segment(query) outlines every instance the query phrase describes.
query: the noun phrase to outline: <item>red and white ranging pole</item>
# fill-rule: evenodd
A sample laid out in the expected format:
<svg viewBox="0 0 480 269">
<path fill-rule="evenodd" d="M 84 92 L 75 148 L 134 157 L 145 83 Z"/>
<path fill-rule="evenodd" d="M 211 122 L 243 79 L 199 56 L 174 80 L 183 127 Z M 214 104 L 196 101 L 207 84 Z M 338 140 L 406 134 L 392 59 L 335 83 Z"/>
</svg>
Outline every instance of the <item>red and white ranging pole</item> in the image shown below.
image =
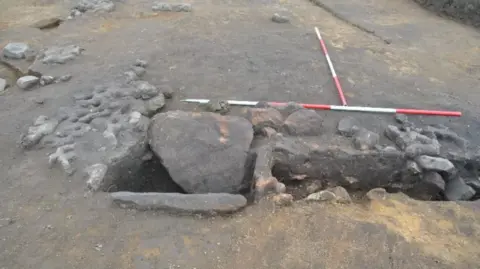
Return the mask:
<svg viewBox="0 0 480 269">
<path fill-rule="evenodd" d="M 429 110 L 417 109 L 388 108 L 374 107 L 352 106 L 324 105 L 326 104 L 298 104 L 307 109 L 320 110 L 342 111 L 357 112 L 369 112 L 373 113 L 396 114 L 423 115 L 438 116 L 461 117 L 462 113 L 458 111 Z M 245 106 L 255 106 L 261 102 L 257 101 L 249 101 L 227 100 L 228 105 Z M 184 99 L 183 102 L 196 103 L 203 104 L 207 104 L 210 100 L 206 99 Z M 282 102 L 267 102 L 268 105 L 273 106 L 285 106 L 289 103 Z"/>
<path fill-rule="evenodd" d="M 319 29 L 315 26 L 315 31 L 318 38 L 320 42 L 320 44 L 326 59 L 333 78 L 334 83 L 339 95 L 341 102 L 343 106 L 347 106 L 346 98 L 345 97 L 340 82 L 333 66 L 333 64 L 328 53 L 328 51 L 320 33 Z"/>
</svg>

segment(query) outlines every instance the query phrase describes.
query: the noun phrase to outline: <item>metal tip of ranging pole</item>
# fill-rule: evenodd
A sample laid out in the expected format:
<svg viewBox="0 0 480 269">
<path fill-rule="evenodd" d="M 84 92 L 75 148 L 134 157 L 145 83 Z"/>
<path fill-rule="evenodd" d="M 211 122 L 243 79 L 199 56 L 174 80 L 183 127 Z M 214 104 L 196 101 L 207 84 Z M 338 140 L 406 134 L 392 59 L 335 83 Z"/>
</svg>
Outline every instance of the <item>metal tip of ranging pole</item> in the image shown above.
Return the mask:
<svg viewBox="0 0 480 269">
<path fill-rule="evenodd" d="M 326 59 L 333 78 L 334 83 L 340 98 L 341 103 L 343 106 L 347 106 L 346 98 L 345 97 L 339 80 L 334 68 L 326 46 L 318 28 L 314 27 L 318 39 L 320 43 L 321 47 Z"/>
<path fill-rule="evenodd" d="M 373 107 L 351 106 L 328 105 L 324 104 L 298 104 L 307 109 L 321 110 L 343 111 L 350 112 L 365 112 L 372 113 L 395 114 L 422 115 L 435 116 L 458 117 L 462 116 L 462 112 L 456 111 L 431 110 L 415 109 L 389 108 Z M 228 105 L 245 106 L 256 106 L 260 101 L 247 101 L 231 100 L 227 100 Z M 195 103 L 204 104 L 209 102 L 211 100 L 205 99 L 185 99 L 181 102 Z M 275 106 L 279 107 L 289 105 L 285 102 L 266 102 L 271 106 Z"/>
</svg>

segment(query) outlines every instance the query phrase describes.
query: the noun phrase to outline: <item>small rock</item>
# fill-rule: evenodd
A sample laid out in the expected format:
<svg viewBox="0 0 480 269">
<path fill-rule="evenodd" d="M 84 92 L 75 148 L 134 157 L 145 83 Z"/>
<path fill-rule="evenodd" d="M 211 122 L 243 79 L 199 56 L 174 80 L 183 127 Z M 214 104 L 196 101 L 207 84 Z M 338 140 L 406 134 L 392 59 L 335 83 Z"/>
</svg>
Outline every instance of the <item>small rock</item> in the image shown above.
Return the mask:
<svg viewBox="0 0 480 269">
<path fill-rule="evenodd" d="M 227 114 L 230 110 L 230 109 L 229 105 L 227 101 L 219 100 L 210 100 L 208 103 L 203 106 L 205 111 L 217 113 L 223 115 Z"/>
<path fill-rule="evenodd" d="M 350 189 L 359 189 L 360 187 L 360 182 L 357 178 L 348 176 L 346 177 L 344 177 L 341 181 L 341 185 Z"/>
<path fill-rule="evenodd" d="M 277 131 L 279 130 L 283 123 L 283 118 L 280 112 L 273 108 L 248 108 L 243 111 L 245 118 L 251 122 L 253 126 L 256 133 L 260 133 L 262 129 L 268 127 L 273 129 Z"/>
<path fill-rule="evenodd" d="M 134 81 L 133 84 L 136 88 L 133 94 L 133 98 L 147 100 L 156 96 L 159 94 L 159 89 L 153 85 L 146 81 Z"/>
<path fill-rule="evenodd" d="M 57 47 L 53 47 L 49 48 L 41 53 L 38 58 L 44 64 L 63 64 L 74 59 L 78 56 L 83 52 L 83 49 L 78 46 L 74 45 L 67 45 L 69 46 Z"/>
<path fill-rule="evenodd" d="M 4 47 L 3 52 L 4 57 L 12 59 L 21 59 L 25 58 L 25 53 L 29 50 L 29 46 L 27 44 L 23 43 L 9 43 Z"/>
<path fill-rule="evenodd" d="M 124 74 L 126 78 L 126 82 L 129 83 L 133 81 L 135 81 L 139 79 L 139 78 L 136 74 L 135 72 L 130 70 L 131 71 L 128 71 L 124 72 Z"/>
<path fill-rule="evenodd" d="M 459 177 L 452 179 L 446 184 L 445 193 L 445 198 L 450 201 L 466 200 L 470 200 L 475 194 L 476 193 L 475 191 L 471 186 L 467 185 L 463 179 Z"/>
<path fill-rule="evenodd" d="M 309 183 L 306 189 L 307 193 L 311 194 L 320 191 L 323 186 L 322 182 L 319 180 L 317 180 L 313 182 Z"/>
<path fill-rule="evenodd" d="M 192 11 L 192 7 L 191 4 L 181 3 L 179 4 L 172 4 L 172 11 L 177 12 L 190 12 Z"/>
<path fill-rule="evenodd" d="M 279 23 L 287 23 L 289 22 L 289 18 L 285 16 L 283 16 L 277 13 L 276 13 L 272 16 L 271 20 L 274 22 Z"/>
<path fill-rule="evenodd" d="M 41 76 L 40 79 L 40 85 L 43 86 L 48 85 L 54 83 L 55 79 L 55 77 L 51 76 Z"/>
<path fill-rule="evenodd" d="M 135 62 L 134 66 L 136 66 L 146 68 L 148 66 L 148 62 L 144 60 L 138 59 Z"/>
<path fill-rule="evenodd" d="M 147 101 L 145 105 L 146 112 L 148 116 L 152 116 L 162 109 L 164 107 L 165 103 L 165 99 L 163 95 L 164 94 L 160 94 L 155 97 Z"/>
<path fill-rule="evenodd" d="M 381 188 L 375 188 L 367 192 L 366 196 L 370 201 L 377 200 L 384 200 L 387 198 L 388 194 L 385 189 Z"/>
<path fill-rule="evenodd" d="M 465 181 L 465 183 L 470 186 L 477 192 L 479 192 L 480 190 L 480 179 L 478 178 L 467 178 L 463 180 Z"/>
<path fill-rule="evenodd" d="M 0 92 L 2 92 L 6 89 L 7 85 L 7 83 L 5 79 L 1 78 L 0 79 Z"/>
<path fill-rule="evenodd" d="M 408 117 L 406 115 L 402 114 L 395 114 L 395 118 L 396 122 L 401 123 L 399 124 L 404 124 L 408 122 Z"/>
<path fill-rule="evenodd" d="M 171 86 L 165 85 L 163 85 L 159 87 L 160 91 L 160 93 L 161 91 L 166 99 L 170 99 L 173 98 L 174 92 L 174 91 Z"/>
<path fill-rule="evenodd" d="M 362 129 L 358 131 L 355 135 L 354 140 L 353 142 L 356 149 L 361 150 L 367 150 L 374 149 L 376 144 L 378 144 L 380 136 L 377 134 L 368 130 L 362 128 Z"/>
<path fill-rule="evenodd" d="M 337 187 L 326 189 L 329 191 L 333 193 L 336 197 L 336 201 L 339 203 L 350 203 L 352 202 L 351 198 L 349 194 L 346 190 L 345 188 L 338 186 Z"/>
<path fill-rule="evenodd" d="M 287 117 L 284 123 L 284 128 L 286 132 L 290 135 L 295 136 L 312 136 L 321 135 L 323 128 L 323 118 L 319 114 L 312 110 L 302 109 L 296 111 Z"/>
<path fill-rule="evenodd" d="M 97 163 L 86 168 L 85 172 L 88 177 L 87 182 L 87 188 L 93 191 L 98 191 L 102 185 L 103 184 L 103 180 L 105 176 L 108 169 L 106 165 L 101 163 Z"/>
<path fill-rule="evenodd" d="M 29 127 L 27 133 L 21 135 L 20 140 L 20 145 L 25 148 L 29 148 L 35 145 L 45 136 L 53 132 L 57 126 L 59 122 L 54 119 L 50 120 L 48 117 L 41 115 L 36 120 L 33 125 L 34 126 Z"/>
<path fill-rule="evenodd" d="M 347 137 L 351 137 L 355 134 L 360 130 L 360 125 L 358 121 L 354 118 L 349 116 L 344 118 L 340 120 L 337 126 L 337 129 L 340 134 Z"/>
<path fill-rule="evenodd" d="M 293 204 L 293 200 L 294 200 L 293 196 L 290 194 L 285 193 L 281 193 L 274 196 L 273 195 L 272 202 L 273 200 L 275 204 L 279 206 L 289 206 Z"/>
<path fill-rule="evenodd" d="M 304 199 L 307 201 L 334 201 L 336 200 L 336 196 L 333 192 L 326 190 L 315 193 L 313 193 L 307 196 L 308 197 Z"/>
<path fill-rule="evenodd" d="M 269 138 L 273 137 L 277 135 L 282 135 L 278 133 L 277 132 L 275 129 L 268 127 L 266 127 L 262 129 L 258 134 L 259 135 Z"/>
<path fill-rule="evenodd" d="M 300 110 L 304 109 L 300 104 L 293 102 L 288 102 L 287 105 L 277 106 L 274 107 L 279 110 L 285 118 L 297 111 Z M 259 102 L 257 105 L 257 107 L 262 108 L 266 108 L 271 106 L 266 102 Z"/>
<path fill-rule="evenodd" d="M 179 4 L 161 3 L 157 2 L 152 6 L 152 10 L 155 12 L 161 11 L 166 12 L 172 11 L 175 12 L 190 12 L 192 11 L 192 7 L 191 4 Z"/>
<path fill-rule="evenodd" d="M 414 158 L 421 155 L 436 156 L 440 155 L 440 145 L 438 144 L 426 144 L 416 143 L 410 145 L 405 148 L 405 155 L 409 158 Z"/>
<path fill-rule="evenodd" d="M 17 81 L 17 86 L 21 88 L 22 89 L 27 90 L 33 87 L 34 86 L 39 82 L 39 78 L 34 76 L 26 76 L 19 78 Z"/>
<path fill-rule="evenodd" d="M 417 175 L 421 173 L 422 172 L 420 168 L 416 162 L 409 160 L 408 160 L 406 164 L 406 169 L 409 173 L 411 175 Z"/>
<path fill-rule="evenodd" d="M 443 158 L 437 157 L 432 157 L 424 155 L 423 155 L 416 158 L 414 159 L 417 163 L 423 170 L 432 171 L 443 173 L 447 173 L 449 177 L 451 177 L 457 173 L 456 169 L 454 165 L 448 160 Z"/>
<path fill-rule="evenodd" d="M 132 66 L 131 69 L 138 77 L 142 77 L 146 72 L 145 68 L 137 66 Z"/>
<path fill-rule="evenodd" d="M 34 103 L 35 103 L 40 105 L 45 103 L 45 99 L 41 97 L 37 97 L 32 100 Z"/>
<path fill-rule="evenodd" d="M 58 27 L 62 21 L 59 17 L 55 17 L 51 18 L 43 19 L 33 24 L 32 27 L 40 29 L 48 29 L 56 27 Z"/>
<path fill-rule="evenodd" d="M 58 81 L 63 82 L 68 82 L 70 79 L 71 81 L 72 75 L 68 74 L 66 75 L 64 75 L 58 78 Z"/>
<path fill-rule="evenodd" d="M 115 203 L 123 207 L 134 208 L 140 210 L 161 210 L 192 213 L 210 213 L 214 212 L 219 213 L 231 213 L 239 210 L 247 205 L 247 201 L 245 197 L 237 194 L 219 193 L 197 194 L 163 193 L 153 193 L 114 192 L 114 193 L 109 194 Z"/>
</svg>

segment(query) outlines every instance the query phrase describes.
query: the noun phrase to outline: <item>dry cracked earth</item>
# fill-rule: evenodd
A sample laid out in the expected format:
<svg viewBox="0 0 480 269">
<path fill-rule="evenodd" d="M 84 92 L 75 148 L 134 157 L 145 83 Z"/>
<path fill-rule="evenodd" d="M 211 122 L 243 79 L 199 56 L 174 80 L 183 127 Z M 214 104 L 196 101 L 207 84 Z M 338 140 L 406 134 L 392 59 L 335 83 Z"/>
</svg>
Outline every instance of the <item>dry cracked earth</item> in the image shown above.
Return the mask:
<svg viewBox="0 0 480 269">
<path fill-rule="evenodd" d="M 137 268 L 373 268 L 476 268 L 480 257 L 480 204 L 476 202 L 448 202 L 416 201 L 402 194 L 390 194 L 384 199 L 359 199 L 353 204 L 308 203 L 298 201 L 287 207 L 281 207 L 266 198 L 233 215 L 208 217 L 200 215 L 180 216 L 158 212 L 144 212 L 119 208 L 102 192 L 92 194 L 85 191 L 85 178 L 67 177 L 61 169 L 48 169 L 46 149 L 26 151 L 18 146 L 19 138 L 39 115 L 50 115 L 60 108 L 73 105 L 72 96 L 94 87 L 122 79 L 126 68 L 138 59 L 148 60 L 149 66 L 144 79 L 156 85 L 167 85 L 175 91 L 166 109 L 197 110 L 196 106 L 179 102 L 185 98 L 207 98 L 309 102 L 339 104 L 330 75 L 313 30 L 314 25 L 321 29 L 350 104 L 375 106 L 461 110 L 462 118 L 411 117 L 412 121 L 425 124 L 442 123 L 478 146 L 479 113 L 480 53 L 480 33 L 476 29 L 430 13 L 410 0 L 316 1 L 320 6 L 305 0 L 221 1 L 190 1 L 192 12 L 165 12 L 152 10 L 153 1 L 141 0 L 114 1 L 114 9 L 105 1 L 102 8 L 111 12 L 70 12 L 80 2 L 47 0 L 3 0 L 0 4 L 0 43 L 2 47 L 11 42 L 25 42 L 37 50 L 53 46 L 77 45 L 83 49 L 82 55 L 65 64 L 47 66 L 43 71 L 53 76 L 73 75 L 70 80 L 28 90 L 20 89 L 15 82 L 19 73 L 0 65 L 0 75 L 10 86 L 0 95 L 0 165 L 2 173 L 0 184 L 0 268 Z M 391 116 L 355 114 L 369 129 L 379 132 L 393 120 Z M 57 16 L 63 20 L 57 28 L 40 30 L 31 26 L 39 21 Z M 324 128 L 334 129 L 337 121 L 346 114 L 332 112 L 319 112 L 324 118 Z M 275 12 L 287 16 L 290 23 L 274 23 L 270 19 Z"/>
</svg>

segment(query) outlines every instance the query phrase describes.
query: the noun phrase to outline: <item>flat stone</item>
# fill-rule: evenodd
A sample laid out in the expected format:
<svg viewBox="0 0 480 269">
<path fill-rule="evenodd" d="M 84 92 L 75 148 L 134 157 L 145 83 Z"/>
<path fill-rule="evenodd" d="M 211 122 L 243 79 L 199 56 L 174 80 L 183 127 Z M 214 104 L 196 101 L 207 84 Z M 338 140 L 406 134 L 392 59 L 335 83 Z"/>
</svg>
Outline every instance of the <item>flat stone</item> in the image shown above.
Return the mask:
<svg viewBox="0 0 480 269">
<path fill-rule="evenodd" d="M 337 129 L 338 133 L 344 136 L 349 137 L 353 136 L 356 133 L 360 130 L 360 125 L 358 121 L 354 118 L 349 116 L 340 120 L 337 126 Z"/>
<path fill-rule="evenodd" d="M 32 27 L 40 29 L 46 29 L 53 28 L 59 26 L 62 21 L 63 20 L 58 17 L 53 17 L 51 18 L 43 19 L 33 24 Z"/>
<path fill-rule="evenodd" d="M 20 78 L 19 78 L 16 83 L 18 87 L 22 89 L 27 90 L 31 88 L 36 85 L 39 81 L 39 78 L 34 76 L 25 76 Z"/>
<path fill-rule="evenodd" d="M 0 79 L 0 92 L 2 92 L 6 89 L 7 85 L 7 81 L 5 79 L 1 78 Z"/>
<path fill-rule="evenodd" d="M 25 43 L 8 43 L 3 49 L 3 56 L 7 58 L 14 59 L 21 59 L 25 58 L 25 53 L 30 49 L 28 45 Z"/>
<path fill-rule="evenodd" d="M 415 160 L 421 169 L 428 171 L 433 171 L 443 173 L 445 173 L 450 177 L 456 174 L 457 171 L 454 165 L 448 160 L 443 158 L 437 157 L 432 157 L 424 155 L 423 155 L 416 158 L 415 159 Z"/>
<path fill-rule="evenodd" d="M 476 193 L 474 189 L 470 186 L 466 184 L 464 180 L 460 177 L 456 177 L 458 178 L 451 179 L 446 185 L 445 192 L 445 198 L 450 201 L 466 200 L 470 200 L 475 194 Z"/>
<path fill-rule="evenodd" d="M 231 213 L 239 210 L 246 206 L 247 202 L 246 198 L 241 195 L 236 194 L 220 193 L 196 194 L 164 193 L 144 193 L 122 192 L 115 192 L 110 194 L 113 202 L 123 207 L 134 208 L 140 210 L 161 210 L 178 212 L 183 213 Z"/>
<path fill-rule="evenodd" d="M 313 136 L 320 135 L 323 130 L 323 118 L 319 114 L 312 110 L 305 109 L 301 109 L 294 112 L 286 118 L 284 124 L 284 128 L 287 134 L 294 136 Z"/>
<path fill-rule="evenodd" d="M 283 118 L 280 112 L 273 108 L 248 108 L 242 111 L 245 118 L 251 122 L 253 126 L 256 133 L 260 133 L 265 128 L 271 128 L 276 131 L 280 130 L 283 123 Z"/>
<path fill-rule="evenodd" d="M 212 113 L 200 113 L 177 111 L 170 111 L 154 115 L 149 130 L 149 143 L 152 150 L 162 161 L 162 163 L 169 172 L 173 180 L 188 193 L 201 193 L 216 192 L 237 193 L 251 184 L 251 176 L 245 176 L 253 171 L 249 159 L 249 151 L 253 136 L 253 127 L 246 119 L 232 116 L 222 116 Z"/>
<path fill-rule="evenodd" d="M 293 196 L 290 194 L 285 193 L 281 193 L 273 196 L 272 200 L 276 205 L 281 206 L 289 206 L 293 204 L 293 200 L 294 200 Z"/>
<path fill-rule="evenodd" d="M 289 18 L 285 16 L 283 16 L 277 13 L 276 13 L 272 16 L 271 20 L 274 22 L 279 23 L 287 23 L 289 22 Z"/>
<path fill-rule="evenodd" d="M 353 143 L 356 149 L 361 150 L 365 150 L 374 149 L 377 144 L 378 144 L 380 136 L 377 134 L 371 131 L 362 128 L 355 134 Z"/>
</svg>

